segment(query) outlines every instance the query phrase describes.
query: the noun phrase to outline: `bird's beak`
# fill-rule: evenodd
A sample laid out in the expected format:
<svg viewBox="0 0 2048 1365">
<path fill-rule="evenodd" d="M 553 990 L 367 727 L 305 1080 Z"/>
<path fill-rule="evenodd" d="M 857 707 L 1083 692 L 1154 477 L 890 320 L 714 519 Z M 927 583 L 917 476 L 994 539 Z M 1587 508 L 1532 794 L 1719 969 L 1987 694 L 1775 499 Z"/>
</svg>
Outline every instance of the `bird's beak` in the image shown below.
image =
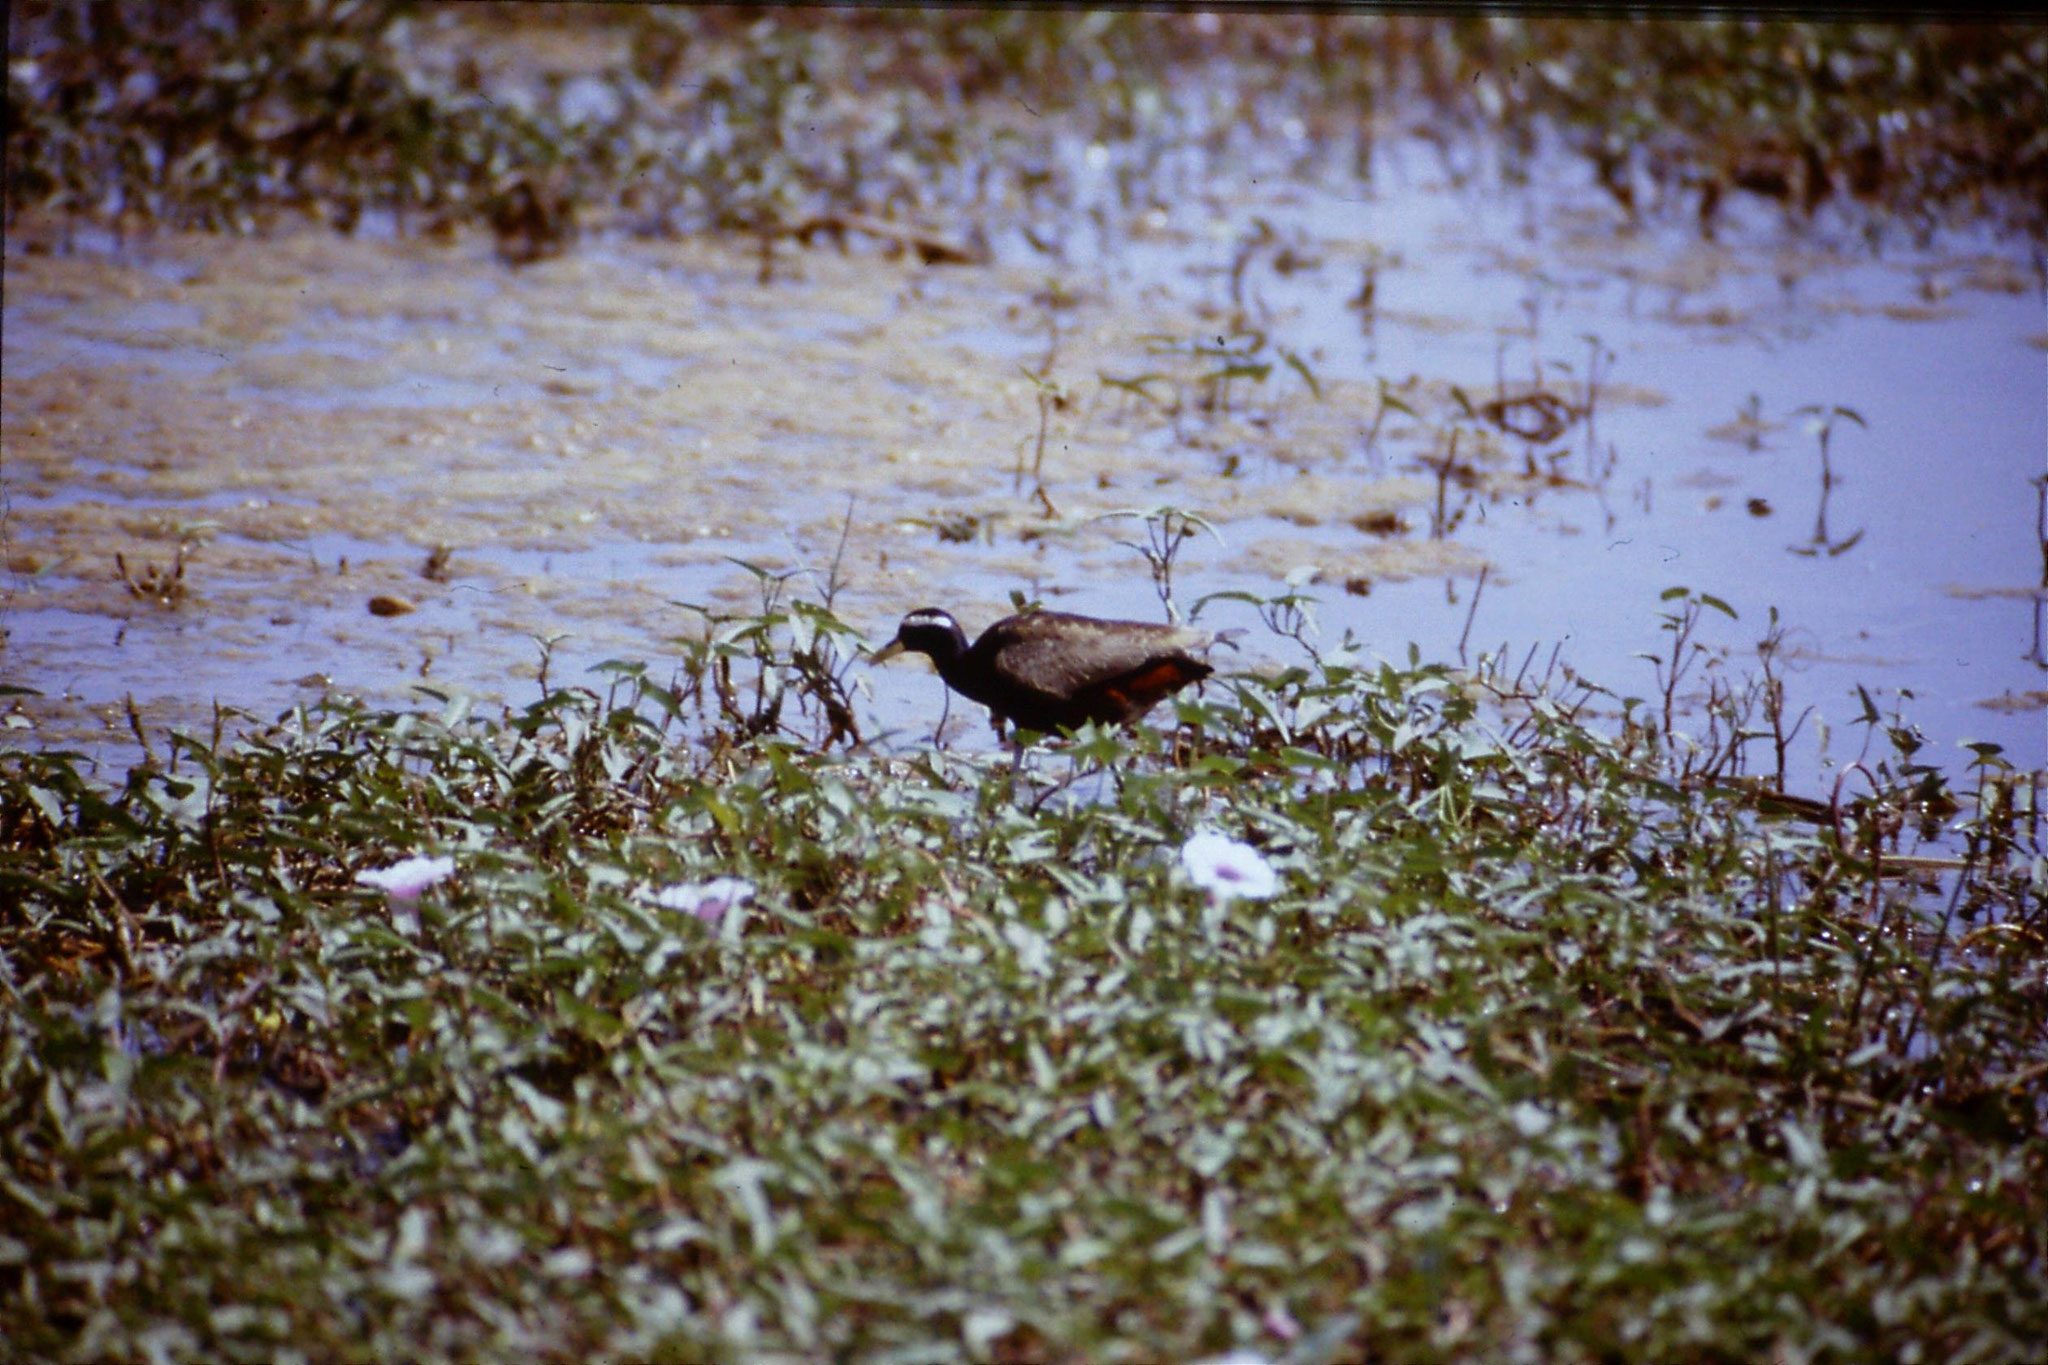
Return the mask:
<svg viewBox="0 0 2048 1365">
<path fill-rule="evenodd" d="M 870 663 L 876 665 L 883 664 L 905 652 L 905 647 L 898 637 L 892 640 L 871 656 Z"/>
</svg>

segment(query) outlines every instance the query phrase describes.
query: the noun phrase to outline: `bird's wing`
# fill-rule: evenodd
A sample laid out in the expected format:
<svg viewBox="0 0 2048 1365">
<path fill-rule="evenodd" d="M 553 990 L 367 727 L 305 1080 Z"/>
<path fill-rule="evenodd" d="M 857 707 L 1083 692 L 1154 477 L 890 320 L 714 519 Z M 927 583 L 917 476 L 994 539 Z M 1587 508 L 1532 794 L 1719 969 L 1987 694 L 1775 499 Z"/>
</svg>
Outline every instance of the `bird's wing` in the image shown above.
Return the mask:
<svg viewBox="0 0 2048 1365">
<path fill-rule="evenodd" d="M 1045 620 L 1034 622 L 1030 616 L 1003 621 L 991 628 L 993 655 L 1007 683 L 1047 697 L 1071 697 L 1082 689 L 1119 680 L 1152 662 L 1181 652 L 1198 653 L 1213 642 L 1211 635 L 1193 628 L 1132 622 L 1104 622 L 1052 613 L 1039 613 Z"/>
</svg>

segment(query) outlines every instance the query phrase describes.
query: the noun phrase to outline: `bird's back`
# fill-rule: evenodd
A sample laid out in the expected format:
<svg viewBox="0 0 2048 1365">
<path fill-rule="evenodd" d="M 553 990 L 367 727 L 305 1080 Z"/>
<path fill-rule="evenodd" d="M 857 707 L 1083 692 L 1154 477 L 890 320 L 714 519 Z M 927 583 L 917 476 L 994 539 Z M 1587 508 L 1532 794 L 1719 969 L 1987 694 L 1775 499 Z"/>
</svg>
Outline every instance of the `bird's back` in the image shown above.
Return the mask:
<svg viewBox="0 0 2048 1365">
<path fill-rule="evenodd" d="M 1072 728 L 1089 721 L 1108 724 L 1133 722 L 1173 691 L 1210 675 L 1213 669 L 1198 655 L 1216 642 L 1214 636 L 1192 627 L 1100 619 L 1040 610 L 1006 618 L 989 627 L 962 658 L 959 679 L 947 679 L 959 690 L 1025 728 L 1047 731 Z"/>
</svg>

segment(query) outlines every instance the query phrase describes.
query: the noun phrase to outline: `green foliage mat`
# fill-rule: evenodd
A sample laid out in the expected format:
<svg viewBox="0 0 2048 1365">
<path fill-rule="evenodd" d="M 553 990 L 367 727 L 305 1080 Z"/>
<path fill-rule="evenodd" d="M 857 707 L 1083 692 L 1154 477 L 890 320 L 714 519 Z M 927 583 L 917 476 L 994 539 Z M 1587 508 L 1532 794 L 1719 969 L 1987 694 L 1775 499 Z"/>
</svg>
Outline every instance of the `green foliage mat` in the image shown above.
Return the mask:
<svg viewBox="0 0 2048 1365">
<path fill-rule="evenodd" d="M 1566 697 L 1428 667 L 1366 667 L 1341 650 L 1275 677 L 1220 680 L 1139 736 L 1091 731 L 1012 770 L 1007 756 L 819 751 L 797 703 L 749 725 L 730 663 L 699 652 L 674 688 L 617 665 L 609 695 L 568 687 L 515 714 L 369 712 L 338 701 L 237 739 L 179 737 L 109 790 L 66 754 L 0 750 L 0 1331 L 12 1358 L 76 1360 L 1162 1361 L 1244 1346 L 1274 1360 L 2027 1360 L 2048 1337 L 2048 999 L 2037 787 L 1988 758 L 1969 794 L 1912 765 L 1859 767 L 1829 805 L 1784 798 L 1726 771 L 1678 773 L 1681 744 L 1641 706 L 1582 687 Z M 1201 828 L 1247 843 L 1279 874 L 1271 899 L 1216 902 L 1188 879 L 1177 852 Z M 354 880 L 416 851 L 451 857 L 455 872 L 409 906 Z M 821 637 L 791 666 L 783 619 L 743 632 L 764 674 L 816 691 Z M 714 917 L 662 905 L 660 890 L 741 877 L 754 895 Z M 1947 861 L 1900 852 L 1901 827 L 1951 803 Z"/>
</svg>

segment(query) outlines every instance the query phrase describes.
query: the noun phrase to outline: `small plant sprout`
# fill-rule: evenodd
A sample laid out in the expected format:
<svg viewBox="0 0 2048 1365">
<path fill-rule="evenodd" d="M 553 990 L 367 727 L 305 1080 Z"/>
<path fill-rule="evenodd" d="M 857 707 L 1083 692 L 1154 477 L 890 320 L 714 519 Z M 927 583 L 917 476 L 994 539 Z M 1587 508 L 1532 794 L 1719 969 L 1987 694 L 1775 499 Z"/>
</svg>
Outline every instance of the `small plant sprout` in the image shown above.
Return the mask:
<svg viewBox="0 0 2048 1365">
<path fill-rule="evenodd" d="M 1588 344 L 1588 360 L 1584 382 L 1582 410 L 1587 429 L 1586 441 L 1589 451 L 1597 442 L 1595 418 L 1603 365 L 1611 366 L 1616 360 L 1616 353 L 1604 344 L 1598 334 L 1582 333 L 1580 339 Z"/>
<path fill-rule="evenodd" d="M 674 884 L 653 892 L 653 901 L 662 908 L 688 914 L 708 924 L 718 924 L 727 912 L 753 898 L 755 886 L 746 880 L 729 877 L 721 877 L 702 884 Z"/>
<path fill-rule="evenodd" d="M 793 698 L 798 712 L 815 720 L 815 742 L 823 749 L 839 742 L 859 743 L 849 672 L 858 660 L 860 633 L 833 613 L 830 603 L 843 584 L 837 555 L 825 578 L 806 568 L 779 570 L 737 558 L 729 560 L 755 578 L 760 592 L 760 611 L 734 615 L 689 602 L 672 603 L 702 616 L 705 629 L 701 638 L 685 640 L 684 670 L 691 680 L 677 695 L 713 707 L 736 737 L 751 738 L 794 729 L 783 708 Z M 789 581 L 806 574 L 823 586 L 825 603 L 784 596 Z"/>
<path fill-rule="evenodd" d="M 1378 444 L 1384 423 L 1389 412 L 1399 412 L 1412 419 L 1417 415 L 1414 408 L 1395 395 L 1393 388 L 1383 376 L 1377 378 L 1377 399 L 1372 420 L 1364 435 L 1364 448 L 1368 455 L 1374 457 L 1374 467 L 1377 472 L 1383 463 L 1378 456 Z"/>
<path fill-rule="evenodd" d="M 381 869 L 363 870 L 356 875 L 355 882 L 384 891 L 393 902 L 402 905 L 410 905 L 427 889 L 452 876 L 455 862 L 451 857 L 413 856 Z"/>
<path fill-rule="evenodd" d="M 2041 557 L 2041 586 L 2048 589 L 2048 474 L 2030 479 L 2029 484 L 2037 490 L 2037 540 Z"/>
<path fill-rule="evenodd" d="M 1021 493 L 1024 479 L 1024 448 L 1027 443 L 1033 444 L 1033 453 L 1030 466 L 1034 497 L 1038 500 L 1047 519 L 1053 519 L 1057 513 L 1044 487 L 1043 467 L 1052 416 L 1055 412 L 1064 413 L 1072 406 L 1072 395 L 1068 388 L 1050 377 L 1057 350 L 1058 341 L 1056 316 L 1049 311 L 1048 316 L 1053 321 L 1053 334 L 1047 354 L 1039 370 L 1033 371 L 1020 365 L 1019 369 L 1034 387 L 1038 417 L 1035 443 L 1020 440 L 1016 467 L 1013 477 L 1013 491 Z"/>
<path fill-rule="evenodd" d="M 1181 864 L 1188 877 L 1198 888 L 1208 892 L 1213 902 L 1221 906 L 1236 898 L 1262 900 L 1271 897 L 1278 888 L 1277 873 L 1258 851 L 1248 845 L 1213 831 L 1201 831 L 1190 837 L 1180 849 Z"/>
<path fill-rule="evenodd" d="M 1207 594 L 1198 600 L 1194 609 L 1197 616 L 1212 601 L 1236 601 L 1251 606 L 1264 626 L 1275 636 L 1293 641 L 1312 660 L 1321 659 L 1320 651 L 1310 638 L 1321 634 L 1316 616 L 1317 598 L 1305 590 L 1319 577 L 1321 570 L 1316 564 L 1296 565 L 1285 577 L 1286 592 L 1272 596 L 1230 590 Z"/>
<path fill-rule="evenodd" d="M 1222 545 L 1222 538 L 1213 525 L 1201 515 L 1168 506 L 1148 510 L 1124 509 L 1101 514 L 1096 520 L 1140 518 L 1145 522 L 1147 538 L 1143 545 L 1131 540 L 1118 542 L 1144 555 L 1157 592 L 1171 622 L 1180 623 L 1181 615 L 1173 596 L 1173 568 L 1183 545 L 1198 530 L 1205 530 Z"/>
<path fill-rule="evenodd" d="M 1832 539 L 1828 527 L 1829 499 L 1837 481 L 1832 471 L 1830 455 L 1832 436 L 1837 420 L 1847 420 L 1865 428 L 1868 424 L 1855 410 L 1838 405 L 1821 406 L 1810 404 L 1795 409 L 1795 414 L 1807 417 L 1806 428 L 1817 440 L 1821 464 L 1821 490 L 1814 531 L 1807 545 L 1791 547 L 1794 553 L 1809 557 L 1824 554 L 1832 558 L 1851 550 L 1862 538 L 1864 532 L 1860 529 L 1839 541 Z"/>
<path fill-rule="evenodd" d="M 1651 662 L 1661 696 L 1662 738 L 1668 745 L 1672 740 L 1680 708 L 1678 692 L 1681 683 L 1696 665 L 1711 658 L 1712 651 L 1695 638 L 1707 609 L 1711 608 L 1732 620 L 1738 619 L 1738 614 L 1727 602 L 1711 594 L 1695 591 L 1683 586 L 1674 586 L 1660 594 L 1660 602 L 1680 602 L 1678 610 L 1661 613 L 1659 628 L 1671 638 L 1668 658 L 1643 652 L 1636 656 Z"/>
<path fill-rule="evenodd" d="M 1808 404 L 1795 409 L 1795 415 L 1807 417 L 1806 430 L 1817 439 L 1821 463 L 1823 490 L 1831 488 L 1837 483 L 1831 467 L 1830 455 L 1831 441 L 1837 420 L 1847 420 L 1867 429 L 1867 422 L 1856 410 L 1839 405 Z"/>
<path fill-rule="evenodd" d="M 1431 540 L 1442 540 L 1464 517 L 1466 510 L 1462 507 L 1454 513 L 1448 508 L 1447 497 L 1448 485 L 1462 475 L 1469 478 L 1471 472 L 1457 463 L 1458 446 L 1464 428 L 1454 425 L 1450 428 L 1448 449 L 1440 458 L 1423 460 L 1424 467 L 1435 474 L 1436 496 L 1432 511 L 1430 536 Z"/>
<path fill-rule="evenodd" d="M 1198 409 L 1211 417 L 1227 415 L 1231 412 L 1230 389 L 1232 381 L 1240 379 L 1262 384 L 1272 373 L 1273 362 L 1262 358 L 1269 340 L 1264 330 L 1246 327 L 1225 335 L 1217 335 L 1213 343 L 1195 341 L 1190 348 L 1197 362 L 1216 365 L 1198 379 Z"/>
</svg>

